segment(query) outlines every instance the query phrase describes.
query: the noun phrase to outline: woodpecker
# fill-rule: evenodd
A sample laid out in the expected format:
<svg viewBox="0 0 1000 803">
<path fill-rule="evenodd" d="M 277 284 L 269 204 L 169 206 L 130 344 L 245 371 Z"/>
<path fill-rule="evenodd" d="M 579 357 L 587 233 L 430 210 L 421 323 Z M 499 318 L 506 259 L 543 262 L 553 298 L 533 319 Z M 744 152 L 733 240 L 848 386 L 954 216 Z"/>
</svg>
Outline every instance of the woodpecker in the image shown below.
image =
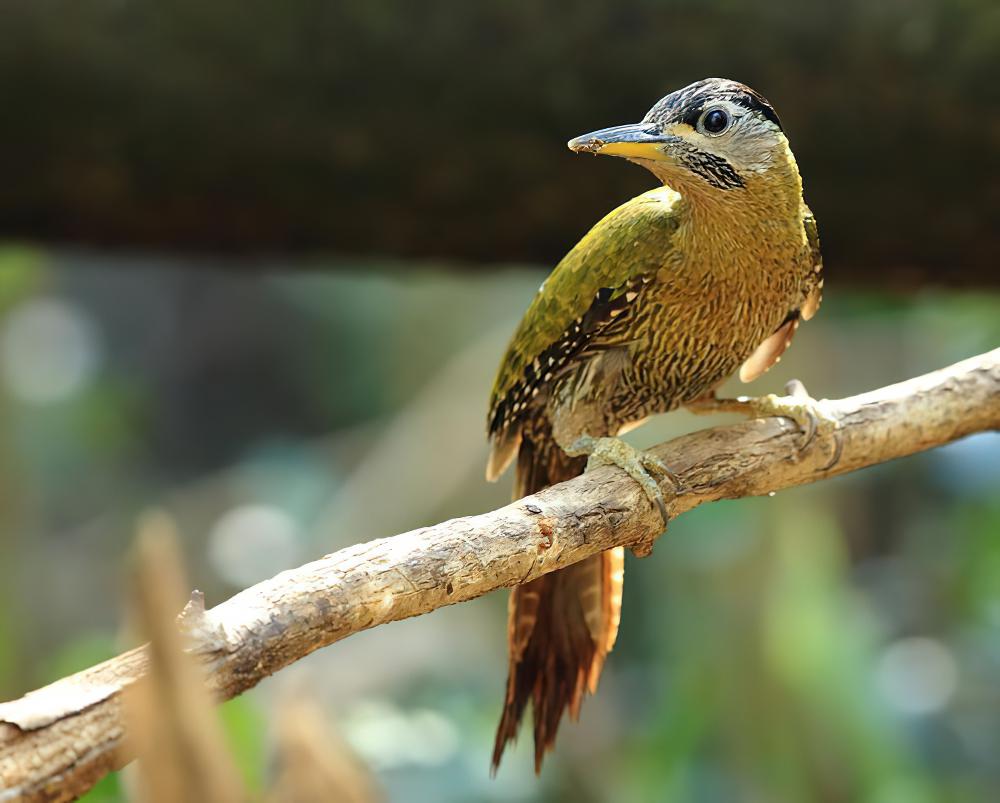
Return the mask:
<svg viewBox="0 0 1000 803">
<path fill-rule="evenodd" d="M 649 170 L 663 184 L 623 204 L 599 221 L 551 272 L 538 291 L 516 331 L 497 372 L 487 419 L 491 450 L 486 474 L 493 481 L 513 462 L 515 500 L 599 465 L 617 465 L 638 482 L 666 521 L 667 507 L 654 473 L 669 481 L 675 494 L 682 490 L 668 466 L 616 438 L 650 416 L 685 406 L 698 410 L 734 408 L 715 398 L 715 388 L 737 370 L 744 383 L 754 380 L 779 360 L 800 323 L 814 315 L 821 301 L 822 267 L 816 222 L 804 201 L 798 168 L 774 107 L 753 89 L 732 80 L 708 78 L 669 94 L 654 105 L 639 123 L 602 129 L 569 141 L 572 152 L 620 156 Z M 563 713 L 577 718 L 584 695 L 595 691 L 606 657 L 616 641 L 621 609 L 624 551 L 618 547 L 514 588 L 509 599 L 509 675 L 491 766 L 495 773 L 507 743 L 514 739 L 529 699 L 533 709 L 536 773 L 553 744 Z M 744 412 L 788 416 L 802 425 L 811 441 L 817 422 L 828 424 L 819 405 L 801 391 L 795 396 L 742 400 Z M 649 543 L 632 547 L 637 554 L 649 554 Z"/>
</svg>

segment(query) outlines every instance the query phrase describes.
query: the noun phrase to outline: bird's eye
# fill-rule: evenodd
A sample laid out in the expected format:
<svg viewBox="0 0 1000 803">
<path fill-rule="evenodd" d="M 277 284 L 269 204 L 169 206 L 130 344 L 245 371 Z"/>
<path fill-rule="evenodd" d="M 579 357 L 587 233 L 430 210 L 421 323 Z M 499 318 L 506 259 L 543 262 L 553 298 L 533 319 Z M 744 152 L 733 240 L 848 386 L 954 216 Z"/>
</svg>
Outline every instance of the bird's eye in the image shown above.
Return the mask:
<svg viewBox="0 0 1000 803">
<path fill-rule="evenodd" d="M 723 133 L 728 127 L 730 123 L 730 119 L 729 115 L 725 110 L 716 108 L 709 110 L 702 115 L 701 126 L 706 133 L 713 135 L 717 135 Z"/>
</svg>

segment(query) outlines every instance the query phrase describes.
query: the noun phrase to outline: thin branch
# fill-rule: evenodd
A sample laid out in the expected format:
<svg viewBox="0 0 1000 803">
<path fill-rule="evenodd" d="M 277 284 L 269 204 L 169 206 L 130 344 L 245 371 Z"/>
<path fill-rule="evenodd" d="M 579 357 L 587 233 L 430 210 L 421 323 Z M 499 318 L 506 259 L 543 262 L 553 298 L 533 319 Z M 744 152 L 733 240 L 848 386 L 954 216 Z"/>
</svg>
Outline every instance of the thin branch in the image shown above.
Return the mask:
<svg viewBox="0 0 1000 803">
<path fill-rule="evenodd" d="M 220 700 L 229 699 L 311 652 L 367 628 L 413 616 L 529 580 L 615 546 L 636 544 L 654 538 L 661 528 L 659 515 L 636 484 L 616 469 L 604 467 L 487 514 L 456 519 L 400 535 L 349 547 L 260 583 L 207 611 L 195 595 L 180 621 L 194 651 L 204 658 L 208 686 Z M 833 444 L 821 437 L 800 455 L 801 434 L 787 419 L 769 418 L 701 431 L 656 447 L 654 451 L 672 467 L 689 490 L 669 504 L 672 517 L 718 499 L 762 495 L 844 473 L 938 446 L 975 432 L 1000 428 L 1000 353 L 1000 348 L 933 373 L 855 397 L 825 402 L 825 410 L 839 421 L 842 451 L 838 464 L 827 468 Z M 131 760 L 123 742 L 122 689 L 144 675 L 149 661 L 142 647 L 0 706 L 0 800 L 67 800 L 80 795 L 102 776 Z"/>
</svg>

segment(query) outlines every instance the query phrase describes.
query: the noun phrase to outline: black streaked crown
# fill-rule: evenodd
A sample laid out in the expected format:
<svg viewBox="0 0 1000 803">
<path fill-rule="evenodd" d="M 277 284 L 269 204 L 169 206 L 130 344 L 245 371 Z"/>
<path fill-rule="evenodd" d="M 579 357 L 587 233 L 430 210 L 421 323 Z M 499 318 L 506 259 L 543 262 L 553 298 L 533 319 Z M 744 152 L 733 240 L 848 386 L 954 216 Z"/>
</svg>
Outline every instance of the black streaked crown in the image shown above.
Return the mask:
<svg viewBox="0 0 1000 803">
<path fill-rule="evenodd" d="M 773 106 L 761 95 L 751 88 L 741 83 L 729 79 L 709 78 L 694 83 L 668 95 L 655 104 L 646 115 L 642 122 L 654 123 L 662 127 L 671 123 L 684 122 L 694 127 L 699 117 L 705 108 L 718 101 L 729 101 L 761 115 L 775 124 L 780 130 L 782 126 Z"/>
</svg>

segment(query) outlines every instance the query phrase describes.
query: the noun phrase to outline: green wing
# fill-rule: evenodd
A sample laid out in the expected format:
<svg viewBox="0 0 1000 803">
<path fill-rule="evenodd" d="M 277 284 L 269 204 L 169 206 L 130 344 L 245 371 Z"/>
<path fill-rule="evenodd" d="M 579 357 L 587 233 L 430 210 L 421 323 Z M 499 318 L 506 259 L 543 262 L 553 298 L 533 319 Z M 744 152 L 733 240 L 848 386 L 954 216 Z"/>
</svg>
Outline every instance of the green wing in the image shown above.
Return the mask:
<svg viewBox="0 0 1000 803">
<path fill-rule="evenodd" d="M 679 195 L 665 186 L 638 196 L 611 212 L 593 227 L 556 267 L 540 288 L 515 333 L 497 374 L 490 403 L 489 428 L 491 435 L 503 430 L 517 412 L 510 396 L 532 378 L 531 369 L 536 360 L 561 343 L 571 347 L 574 327 L 579 328 L 598 298 L 603 304 L 619 300 L 638 279 L 653 275 L 664 265 L 678 221 L 675 210 Z"/>
</svg>

